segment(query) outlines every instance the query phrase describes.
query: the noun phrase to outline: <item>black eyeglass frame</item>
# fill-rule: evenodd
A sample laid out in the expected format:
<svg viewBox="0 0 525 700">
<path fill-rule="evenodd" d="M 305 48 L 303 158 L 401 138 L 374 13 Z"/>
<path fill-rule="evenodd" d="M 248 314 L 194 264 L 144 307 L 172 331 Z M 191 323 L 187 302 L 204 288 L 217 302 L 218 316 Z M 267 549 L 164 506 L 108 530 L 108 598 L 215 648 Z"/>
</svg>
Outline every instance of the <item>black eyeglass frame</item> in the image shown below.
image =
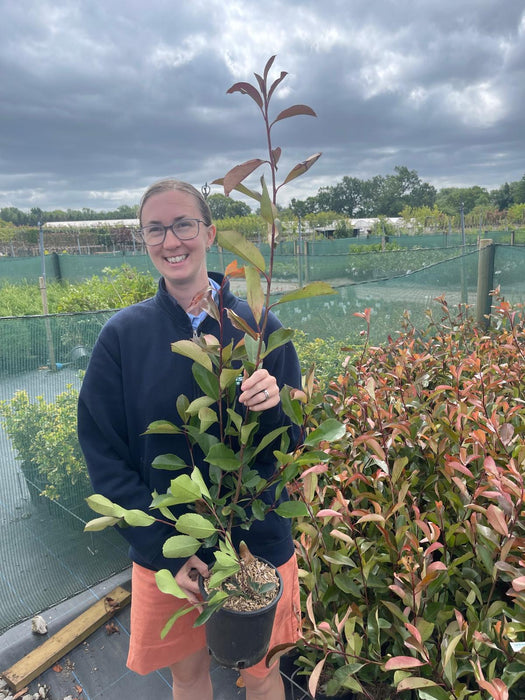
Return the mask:
<svg viewBox="0 0 525 700">
<path fill-rule="evenodd" d="M 200 223 L 201 223 L 208 227 L 211 224 L 208 224 L 203 220 L 195 218 L 185 217 L 182 219 L 177 220 L 166 226 L 160 223 L 152 224 L 148 226 L 139 228 L 138 231 L 141 239 L 146 246 L 153 247 L 164 243 L 168 230 L 171 230 L 174 235 L 181 241 L 186 241 L 195 239 L 199 235 L 200 229 Z M 197 222 L 197 230 L 195 234 L 188 237 L 180 237 L 173 227 L 185 221 Z M 147 243 L 144 232 L 145 229 L 156 228 L 164 228 L 164 233 L 161 239 L 155 243 Z"/>
</svg>

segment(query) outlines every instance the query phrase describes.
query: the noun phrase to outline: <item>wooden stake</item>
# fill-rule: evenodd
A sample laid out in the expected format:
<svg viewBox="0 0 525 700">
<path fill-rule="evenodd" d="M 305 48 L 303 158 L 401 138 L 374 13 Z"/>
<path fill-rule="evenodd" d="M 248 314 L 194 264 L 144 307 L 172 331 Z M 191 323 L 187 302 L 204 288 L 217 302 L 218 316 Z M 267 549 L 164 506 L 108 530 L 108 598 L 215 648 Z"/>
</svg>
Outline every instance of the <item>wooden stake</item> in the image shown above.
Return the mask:
<svg viewBox="0 0 525 700">
<path fill-rule="evenodd" d="M 49 668 L 57 661 L 83 641 L 119 610 L 126 606 L 131 601 L 131 593 L 119 586 L 118 586 L 104 598 L 96 603 L 55 634 L 0 675 L 4 678 L 12 691 L 17 692 L 23 688 Z"/>
</svg>

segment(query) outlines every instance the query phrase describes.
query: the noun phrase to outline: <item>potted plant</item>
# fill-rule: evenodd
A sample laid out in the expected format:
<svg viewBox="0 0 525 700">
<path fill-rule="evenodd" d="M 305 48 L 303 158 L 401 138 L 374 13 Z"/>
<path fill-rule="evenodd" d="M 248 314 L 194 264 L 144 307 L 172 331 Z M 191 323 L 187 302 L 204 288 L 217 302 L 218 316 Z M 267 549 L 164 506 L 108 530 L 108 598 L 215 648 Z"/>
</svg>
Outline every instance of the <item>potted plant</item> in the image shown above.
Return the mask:
<svg viewBox="0 0 525 700">
<path fill-rule="evenodd" d="M 310 693 L 317 698 L 350 691 L 357 698 L 417 698 L 423 700 L 519 700 L 525 684 L 525 539 L 524 535 L 525 413 L 523 406 L 525 343 L 523 310 L 497 298 L 494 307 L 496 326 L 488 331 L 476 327 L 465 308 L 455 317 L 440 297 L 441 319 L 429 314 L 428 328 L 416 330 L 409 324 L 381 347 L 368 347 L 333 380 L 326 395 L 317 395 L 317 406 L 309 418 L 310 425 L 332 418 L 346 424 L 345 436 L 313 450 L 318 460 L 299 469 L 297 487 L 310 513 L 296 525 L 304 615 L 304 638 L 298 645 L 300 672 L 307 676 Z M 370 327 L 370 310 L 359 314 Z"/>
<path fill-rule="evenodd" d="M 267 62 L 262 76 L 256 74 L 259 89 L 248 83 L 237 83 L 227 91 L 248 94 L 260 108 L 264 122 L 268 147 L 268 159 L 253 159 L 233 168 L 219 181 L 227 196 L 234 189 L 254 198 L 268 227 L 270 253 L 268 265 L 259 249 L 234 230 L 218 233 L 218 244 L 243 260 L 245 266 L 239 267 L 236 260 L 227 267 L 224 278 L 242 277 L 246 280 L 247 298 L 254 320 L 253 327 L 223 305 L 223 285 L 217 291 L 215 300 L 208 289 L 193 300 L 192 314 L 204 310 L 219 322 L 219 338 L 205 336 L 173 343 L 172 350 L 191 359 L 193 376 L 203 395 L 192 401 L 182 395 L 176 399 L 180 425 L 160 419 L 147 428 L 147 433 L 184 434 L 189 448 L 190 464 L 172 454 L 160 455 L 152 466 L 181 473 L 173 479 L 167 493 L 153 494 L 151 507 L 157 514 L 126 510 L 97 494 L 87 499 L 91 508 L 103 516 L 89 523 L 85 529 L 94 530 L 114 525 L 147 526 L 160 519 L 171 524 L 178 533 L 165 542 L 163 553 L 167 557 L 190 557 L 204 548 L 215 548 L 211 577 L 203 584 L 206 601 L 196 624 L 207 623 L 208 645 L 221 664 L 237 667 L 253 665 L 266 655 L 269 637 L 263 639 L 261 622 L 250 623 L 256 607 L 270 616 L 269 633 L 280 585 L 275 570 L 252 556 L 238 535 L 272 511 L 285 518 L 307 515 L 305 504 L 286 498 L 288 474 L 289 425 L 282 425 L 265 432 L 258 413 L 244 410 L 237 400 L 239 381 L 256 370 L 270 353 L 291 339 L 293 330 L 281 328 L 270 333 L 267 327 L 270 310 L 278 304 L 315 295 L 335 293 L 326 283 L 315 283 L 285 295 L 277 301 L 270 300 L 274 249 L 281 230 L 276 203 L 277 191 L 285 184 L 307 171 L 321 154 L 316 154 L 293 168 L 279 186 L 275 180 L 281 149 L 272 145 L 271 131 L 276 122 L 296 116 L 316 114 L 306 105 L 295 105 L 282 111 L 271 122 L 269 114 L 270 101 L 276 89 L 286 75 L 284 71 L 270 86 L 269 73 L 274 57 Z M 281 405 L 292 423 L 302 425 L 301 399 L 286 386 L 281 392 Z M 260 452 L 275 448 L 278 469 L 270 477 L 264 479 L 255 467 Z M 270 189 L 262 176 L 260 193 L 247 188 L 242 181 L 263 164 L 269 165 L 271 176 Z M 167 569 L 156 574 L 157 584 L 162 591 L 180 598 L 186 596 Z M 226 345 L 221 341 L 225 322 L 237 329 L 238 341 Z M 334 420 L 329 420 L 316 433 L 327 439 L 334 430 Z M 240 631 L 234 630 L 230 641 L 225 636 L 233 617 L 240 617 Z M 192 609 L 188 606 L 171 617 L 163 631 L 164 636 L 178 617 Z M 179 517 L 173 515 L 169 507 L 186 504 L 188 511 Z M 248 642 L 260 637 L 260 646 L 247 652 Z M 197 453 L 202 454 L 208 469 L 203 473 Z M 221 631 L 213 632 L 216 621 Z M 214 647 L 218 639 L 223 649 Z"/>
</svg>

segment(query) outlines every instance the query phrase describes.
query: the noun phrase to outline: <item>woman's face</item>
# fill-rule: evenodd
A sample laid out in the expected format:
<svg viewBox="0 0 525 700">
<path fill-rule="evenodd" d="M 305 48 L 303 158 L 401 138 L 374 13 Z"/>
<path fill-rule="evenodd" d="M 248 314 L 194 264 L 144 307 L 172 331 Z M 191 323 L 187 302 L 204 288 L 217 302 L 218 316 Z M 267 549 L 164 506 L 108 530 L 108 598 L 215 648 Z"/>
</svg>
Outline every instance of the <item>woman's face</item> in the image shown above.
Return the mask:
<svg viewBox="0 0 525 700">
<path fill-rule="evenodd" d="M 200 223 L 198 237 L 189 240 L 181 241 L 174 234 L 172 230 L 168 230 L 163 243 L 155 246 L 148 246 L 148 253 L 157 270 L 165 279 L 168 292 L 178 300 L 186 308 L 192 297 L 208 284 L 208 274 L 206 264 L 206 250 L 213 242 L 215 235 L 215 227 Z M 182 218 L 203 219 L 197 201 L 190 193 L 174 190 L 170 190 L 151 196 L 145 203 L 142 210 L 141 224 L 143 227 L 154 224 L 160 224 L 167 226 Z"/>
</svg>

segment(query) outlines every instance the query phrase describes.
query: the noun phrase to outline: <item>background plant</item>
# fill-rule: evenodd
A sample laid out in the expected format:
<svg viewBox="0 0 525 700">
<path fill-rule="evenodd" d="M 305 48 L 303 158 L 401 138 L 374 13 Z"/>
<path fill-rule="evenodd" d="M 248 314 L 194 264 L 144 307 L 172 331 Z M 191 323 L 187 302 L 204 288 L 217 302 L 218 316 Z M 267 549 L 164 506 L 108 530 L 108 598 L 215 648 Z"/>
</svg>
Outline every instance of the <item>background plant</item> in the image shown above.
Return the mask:
<svg viewBox="0 0 525 700">
<path fill-rule="evenodd" d="M 55 402 L 47 402 L 41 395 L 32 401 L 25 390 L 16 392 L 11 400 L 0 402 L 0 413 L 6 431 L 21 463 L 21 468 L 29 483 L 43 496 L 73 506 L 79 506 L 91 490 L 85 462 L 76 436 L 76 414 L 79 391 L 69 384 L 66 389 L 57 396 Z"/>
<path fill-rule="evenodd" d="M 331 416 L 346 424 L 346 436 L 298 458 L 303 465 L 296 488 L 311 511 L 296 529 L 306 630 L 300 663 L 309 674 L 312 694 L 321 682 L 331 695 L 345 686 L 370 698 L 394 696 L 396 692 L 413 692 L 417 698 L 443 700 L 522 697 L 525 654 L 513 650 L 512 643 L 525 640 L 525 544 L 524 531 L 525 415 L 523 406 L 525 345 L 524 313 L 500 299 L 496 303 L 497 326 L 488 333 L 476 328 L 465 311 L 454 318 L 441 297 L 441 319 L 431 315 L 425 331 L 409 328 L 381 347 L 371 347 L 330 384 L 330 389 L 310 416 L 312 424 Z M 369 309 L 360 315 L 369 324 Z"/>
</svg>

